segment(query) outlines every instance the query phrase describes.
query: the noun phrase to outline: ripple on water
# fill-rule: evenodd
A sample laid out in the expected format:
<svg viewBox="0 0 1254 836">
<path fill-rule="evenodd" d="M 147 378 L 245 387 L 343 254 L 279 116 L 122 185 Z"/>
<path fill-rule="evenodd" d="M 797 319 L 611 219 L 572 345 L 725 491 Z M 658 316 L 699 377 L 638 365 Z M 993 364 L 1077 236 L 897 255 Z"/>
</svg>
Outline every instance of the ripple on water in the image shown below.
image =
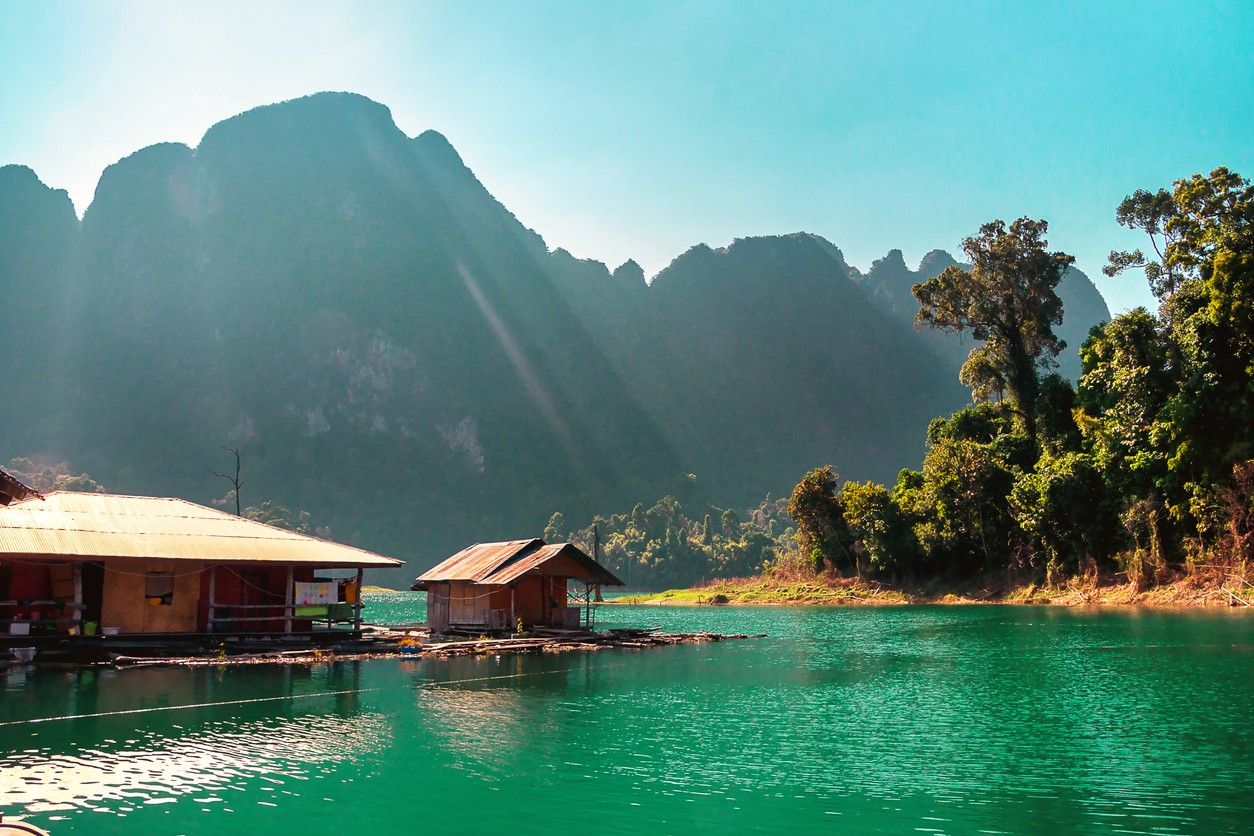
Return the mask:
<svg viewBox="0 0 1254 836">
<path fill-rule="evenodd" d="M 150 735 L 148 748 L 121 748 L 109 751 L 93 747 L 76 753 L 50 756 L 39 750 L 23 752 L 0 760 L 4 778 L 0 791 L 0 809 L 39 813 L 80 809 L 98 812 L 133 812 L 127 801 L 151 805 L 170 804 L 186 794 L 199 803 L 222 802 L 221 796 L 194 797 L 205 792 L 252 791 L 255 783 L 282 783 L 284 778 L 301 780 L 317 773 L 316 767 L 385 745 L 391 731 L 384 717 L 368 714 L 355 717 L 309 716 L 243 723 L 212 722 L 203 730 L 174 737 Z"/>
<path fill-rule="evenodd" d="M 866 610 L 610 608 L 603 622 L 771 634 L 766 640 L 629 653 L 391 662 L 298 671 L 274 669 L 43 679 L 39 673 L 2 692 L 5 715 L 90 714 L 154 705 L 223 703 L 194 710 L 100 717 L 40 725 L 37 743 L 0 726 L 0 808 L 87 832 L 127 832 L 148 822 L 221 819 L 242 830 L 310 829 L 337 817 L 369 817 L 377 832 L 406 832 L 415 828 L 548 833 L 577 804 L 595 798 L 596 828 L 605 833 L 655 832 L 808 831 L 838 823 L 842 829 L 982 833 L 1220 831 L 1254 820 L 1253 654 L 1254 620 L 1183 614 L 1080 613 L 1026 608 L 897 608 Z M 358 695 L 239 705 L 249 697 L 354 690 Z M 85 811 L 107 813 L 82 825 Z"/>
</svg>

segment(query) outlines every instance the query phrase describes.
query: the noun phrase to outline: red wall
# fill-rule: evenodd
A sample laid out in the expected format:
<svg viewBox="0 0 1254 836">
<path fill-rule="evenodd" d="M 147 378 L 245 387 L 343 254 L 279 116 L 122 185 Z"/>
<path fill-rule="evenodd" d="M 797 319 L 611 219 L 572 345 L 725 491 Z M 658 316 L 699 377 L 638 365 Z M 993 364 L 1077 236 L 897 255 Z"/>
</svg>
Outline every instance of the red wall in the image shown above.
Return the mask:
<svg viewBox="0 0 1254 836">
<path fill-rule="evenodd" d="M 218 616 L 242 617 L 249 614 L 280 615 L 287 599 L 287 566 L 229 566 L 219 565 L 216 570 L 214 600 Z M 275 619 L 233 622 L 229 626 L 229 632 L 278 632 L 283 630 L 283 621 Z M 202 630 L 208 628 L 209 573 L 205 572 L 201 582 L 201 604 L 198 619 Z M 313 580 L 315 571 L 313 567 L 293 567 L 292 580 L 306 582 Z M 275 610 L 246 610 L 228 611 L 230 604 L 274 604 Z M 308 630 L 311 626 L 309 621 L 293 621 L 293 630 Z"/>
<path fill-rule="evenodd" d="M 0 600 L 47 600 L 51 598 L 51 584 L 48 566 L 17 563 L 5 563 L 0 569 L 0 578 L 8 577 L 7 585 L 0 587 Z M 44 612 L 50 608 L 45 605 L 28 607 L 18 605 L 0 608 L 0 619 L 9 620 L 22 620 L 29 619 L 33 611 Z"/>
</svg>

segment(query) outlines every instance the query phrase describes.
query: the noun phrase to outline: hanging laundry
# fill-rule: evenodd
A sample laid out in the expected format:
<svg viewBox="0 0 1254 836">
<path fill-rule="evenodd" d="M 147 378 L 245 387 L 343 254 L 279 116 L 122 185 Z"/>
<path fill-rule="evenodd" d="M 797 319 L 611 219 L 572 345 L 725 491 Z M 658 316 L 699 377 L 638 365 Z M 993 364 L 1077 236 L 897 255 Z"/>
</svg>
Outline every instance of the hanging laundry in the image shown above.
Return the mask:
<svg viewBox="0 0 1254 836">
<path fill-rule="evenodd" d="M 294 582 L 294 605 L 299 606 L 317 606 L 335 603 L 335 582 Z"/>
</svg>

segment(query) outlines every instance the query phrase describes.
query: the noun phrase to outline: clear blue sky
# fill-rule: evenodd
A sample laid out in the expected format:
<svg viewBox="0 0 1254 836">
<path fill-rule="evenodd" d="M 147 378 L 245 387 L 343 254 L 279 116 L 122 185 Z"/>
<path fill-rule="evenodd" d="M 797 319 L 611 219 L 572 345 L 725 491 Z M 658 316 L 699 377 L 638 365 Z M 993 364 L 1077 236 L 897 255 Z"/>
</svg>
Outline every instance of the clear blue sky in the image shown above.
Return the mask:
<svg viewBox="0 0 1254 836">
<path fill-rule="evenodd" d="M 652 274 L 696 241 L 721 246 L 735 237 L 805 230 L 829 237 L 861 268 L 896 246 L 912 264 L 931 248 L 957 249 L 960 239 L 988 219 L 1029 214 L 1051 221 L 1051 244 L 1074 254 L 1116 310 L 1151 301 L 1138 277 L 1109 281 L 1098 274 L 1107 251 L 1139 242 L 1113 224 L 1113 208 L 1126 193 L 1223 164 L 1254 175 L 1254 2 L 927 3 L 635 2 L 277 3 L 0 2 L 0 161 L 30 164 L 51 186 L 68 189 L 81 214 L 104 166 L 142 146 L 171 139 L 195 145 L 209 124 L 250 107 L 326 89 L 356 90 L 390 106 L 400 127 L 411 135 L 432 127 L 446 134 L 490 190 L 552 246 L 615 264 L 633 256 Z"/>
</svg>

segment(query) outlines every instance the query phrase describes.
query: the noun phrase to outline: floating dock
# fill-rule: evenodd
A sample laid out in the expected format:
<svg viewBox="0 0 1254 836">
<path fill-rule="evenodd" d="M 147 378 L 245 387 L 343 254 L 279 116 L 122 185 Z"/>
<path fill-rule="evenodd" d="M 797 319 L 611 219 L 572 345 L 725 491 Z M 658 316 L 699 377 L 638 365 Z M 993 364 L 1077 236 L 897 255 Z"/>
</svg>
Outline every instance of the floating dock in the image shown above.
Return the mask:
<svg viewBox="0 0 1254 836">
<path fill-rule="evenodd" d="M 255 642 L 236 647 L 201 648 L 194 652 L 160 655 L 151 652 L 142 654 L 111 653 L 107 663 L 115 667 L 160 666 L 209 666 L 275 664 L 293 665 L 395 658 L 446 658 L 455 656 L 574 652 L 590 652 L 608 649 L 637 650 L 674 645 L 762 638 L 766 634 L 665 633 L 659 628 L 618 628 L 601 631 L 574 629 L 539 629 L 522 636 L 489 636 L 468 639 L 442 634 L 433 635 L 424 628 L 373 627 L 367 624 L 360 638 L 332 645 L 292 647 L 290 642 L 275 642 L 271 648 L 258 648 Z"/>
</svg>

